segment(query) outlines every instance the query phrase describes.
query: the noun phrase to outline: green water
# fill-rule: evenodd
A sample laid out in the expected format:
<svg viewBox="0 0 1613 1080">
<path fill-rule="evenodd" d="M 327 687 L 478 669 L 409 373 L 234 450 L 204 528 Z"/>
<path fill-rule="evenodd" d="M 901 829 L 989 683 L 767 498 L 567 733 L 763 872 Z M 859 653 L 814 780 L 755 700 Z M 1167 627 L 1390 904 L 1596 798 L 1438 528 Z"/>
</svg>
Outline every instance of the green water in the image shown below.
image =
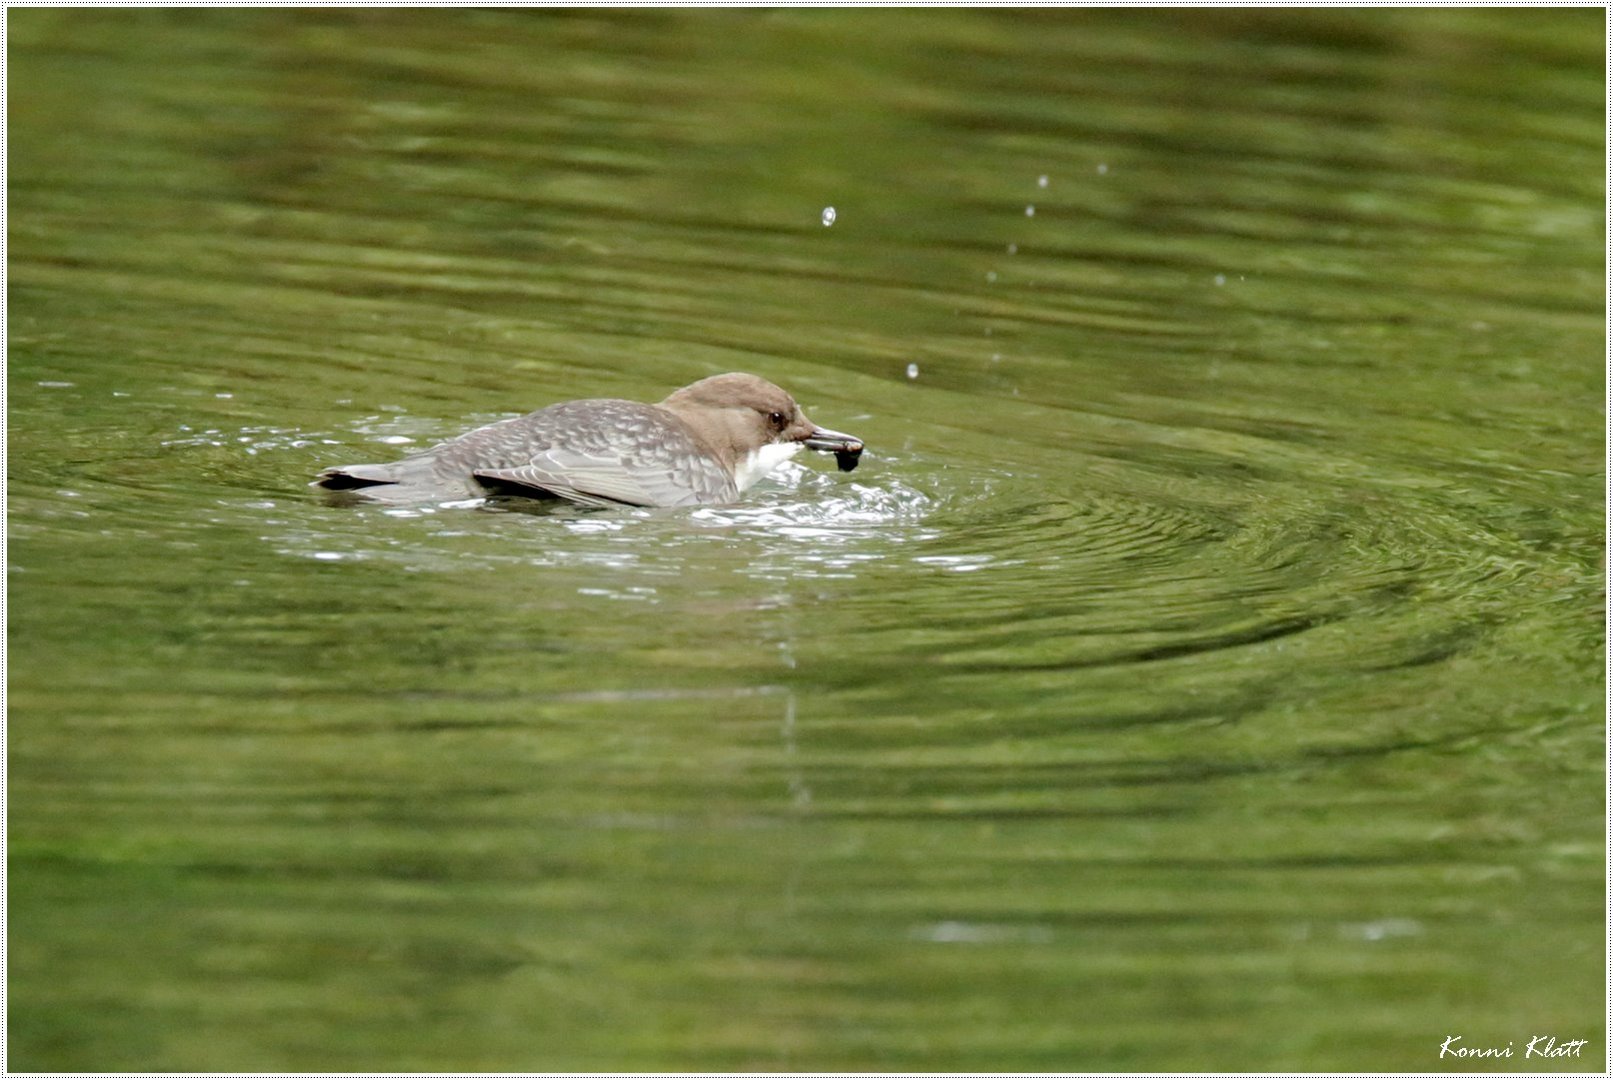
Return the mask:
<svg viewBox="0 0 1613 1080">
<path fill-rule="evenodd" d="M 1601 1070 L 1604 1066 L 1604 21 L 1601 10 L 487 12 L 11 10 L 8 14 L 8 1067 L 14 1070 Z M 822 423 L 868 441 L 858 472 L 794 463 L 731 508 L 550 514 L 328 507 L 304 487 L 323 466 L 389 458 L 489 420 L 578 395 L 655 399 L 700 376 L 737 368 L 780 382 Z M 1587 1040 L 1578 1058 L 1522 1059 L 1532 1036 Z M 1448 1035 L 1513 1058 L 1440 1058 Z"/>
</svg>

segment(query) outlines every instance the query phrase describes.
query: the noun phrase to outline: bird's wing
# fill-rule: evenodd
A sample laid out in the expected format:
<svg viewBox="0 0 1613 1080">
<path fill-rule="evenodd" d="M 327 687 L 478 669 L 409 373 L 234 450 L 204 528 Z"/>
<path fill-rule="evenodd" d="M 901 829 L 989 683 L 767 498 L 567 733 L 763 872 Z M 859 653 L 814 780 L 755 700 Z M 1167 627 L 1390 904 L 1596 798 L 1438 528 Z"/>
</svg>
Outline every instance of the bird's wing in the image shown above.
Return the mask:
<svg viewBox="0 0 1613 1080">
<path fill-rule="evenodd" d="M 637 506 L 675 507 L 729 501 L 735 496 L 731 479 L 720 483 L 669 452 L 646 450 L 630 443 L 624 448 L 609 447 L 593 451 L 553 445 L 536 452 L 526 464 L 476 469 L 472 475 L 486 486 L 510 485 L 536 489 L 588 506 L 632 505 Z"/>
<path fill-rule="evenodd" d="M 440 467 L 463 468 L 486 488 L 512 487 L 550 494 L 591 506 L 628 505 L 672 507 L 731 501 L 738 494 L 732 479 L 722 468 L 713 468 L 708 454 L 697 445 L 683 423 L 657 407 L 609 398 L 558 404 L 516 420 L 495 423 L 447 444 L 436 456 Z"/>
<path fill-rule="evenodd" d="M 619 459 L 580 454 L 552 447 L 536 455 L 530 463 L 510 467 L 478 469 L 472 474 L 480 481 L 495 481 L 494 486 L 508 485 L 537 489 L 584 505 L 604 507 L 616 505 L 652 506 L 673 504 L 657 499 L 653 484 L 647 484 L 627 470 Z"/>
</svg>

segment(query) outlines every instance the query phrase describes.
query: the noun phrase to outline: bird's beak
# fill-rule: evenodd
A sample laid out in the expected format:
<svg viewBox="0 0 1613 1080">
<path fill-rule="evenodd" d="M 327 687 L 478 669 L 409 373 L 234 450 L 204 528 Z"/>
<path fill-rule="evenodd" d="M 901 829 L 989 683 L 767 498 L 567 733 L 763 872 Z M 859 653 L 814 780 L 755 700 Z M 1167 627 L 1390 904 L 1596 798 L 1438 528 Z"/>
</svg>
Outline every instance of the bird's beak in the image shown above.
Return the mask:
<svg viewBox="0 0 1613 1080">
<path fill-rule="evenodd" d="M 855 469 L 864 447 L 863 441 L 854 436 L 814 426 L 813 431 L 801 442 L 805 447 L 812 450 L 834 453 L 840 470 L 846 473 Z"/>
</svg>

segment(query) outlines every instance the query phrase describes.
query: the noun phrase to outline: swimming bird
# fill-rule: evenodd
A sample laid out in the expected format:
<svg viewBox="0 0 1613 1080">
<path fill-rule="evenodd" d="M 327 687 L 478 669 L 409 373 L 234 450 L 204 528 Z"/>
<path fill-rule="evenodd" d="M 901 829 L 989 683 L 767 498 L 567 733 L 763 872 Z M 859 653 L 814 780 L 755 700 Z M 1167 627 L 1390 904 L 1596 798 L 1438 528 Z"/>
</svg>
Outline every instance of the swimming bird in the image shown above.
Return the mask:
<svg viewBox="0 0 1613 1080">
<path fill-rule="evenodd" d="M 653 405 L 619 399 L 590 399 L 561 402 L 520 417 L 495 422 L 393 463 L 339 466 L 323 470 L 311 485 L 328 491 L 390 503 L 411 503 L 494 496 L 565 500 L 591 507 L 630 506 L 681 507 L 728 503 L 803 448 L 834 453 L 841 471 L 854 470 L 865 445 L 860 438 L 816 426 L 787 392 L 757 375 L 729 373 L 701 379 Z"/>
</svg>

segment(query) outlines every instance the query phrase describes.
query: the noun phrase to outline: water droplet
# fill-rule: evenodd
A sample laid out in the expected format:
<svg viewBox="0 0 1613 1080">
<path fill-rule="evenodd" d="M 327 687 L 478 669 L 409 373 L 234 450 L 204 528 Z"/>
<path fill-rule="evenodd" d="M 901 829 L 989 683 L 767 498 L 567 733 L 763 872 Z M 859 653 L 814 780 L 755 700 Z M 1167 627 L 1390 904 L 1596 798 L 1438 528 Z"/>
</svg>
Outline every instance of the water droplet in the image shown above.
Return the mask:
<svg viewBox="0 0 1613 1080">
<path fill-rule="evenodd" d="M 1214 284 L 1217 286 L 1224 286 L 1226 282 L 1226 278 L 1224 274 L 1217 273 L 1214 278 Z"/>
<path fill-rule="evenodd" d="M 985 276 L 987 282 L 992 283 L 996 282 L 997 274 L 993 271 L 988 271 Z"/>
<path fill-rule="evenodd" d="M 915 363 L 908 363 L 906 370 L 906 376 L 911 380 L 916 379 L 919 374 L 919 366 Z"/>
<path fill-rule="evenodd" d="M 1034 205 L 1027 205 L 1025 210 L 1025 214 L 1027 217 L 1034 216 L 1035 212 L 1035 208 Z"/>
<path fill-rule="evenodd" d="M 1007 244 L 1007 253 L 1012 255 L 1017 253 L 1017 244 L 1013 243 Z"/>
<path fill-rule="evenodd" d="M 1106 163 L 1099 163 L 1096 170 L 1099 175 L 1106 175 L 1109 168 Z"/>
<path fill-rule="evenodd" d="M 833 225 L 836 219 L 836 209 L 832 206 L 827 206 L 822 210 L 821 219 L 823 226 L 827 227 Z"/>
<path fill-rule="evenodd" d="M 1038 179 L 1038 186 L 1041 188 L 1047 188 L 1049 181 L 1048 175 L 1041 175 Z"/>
</svg>

